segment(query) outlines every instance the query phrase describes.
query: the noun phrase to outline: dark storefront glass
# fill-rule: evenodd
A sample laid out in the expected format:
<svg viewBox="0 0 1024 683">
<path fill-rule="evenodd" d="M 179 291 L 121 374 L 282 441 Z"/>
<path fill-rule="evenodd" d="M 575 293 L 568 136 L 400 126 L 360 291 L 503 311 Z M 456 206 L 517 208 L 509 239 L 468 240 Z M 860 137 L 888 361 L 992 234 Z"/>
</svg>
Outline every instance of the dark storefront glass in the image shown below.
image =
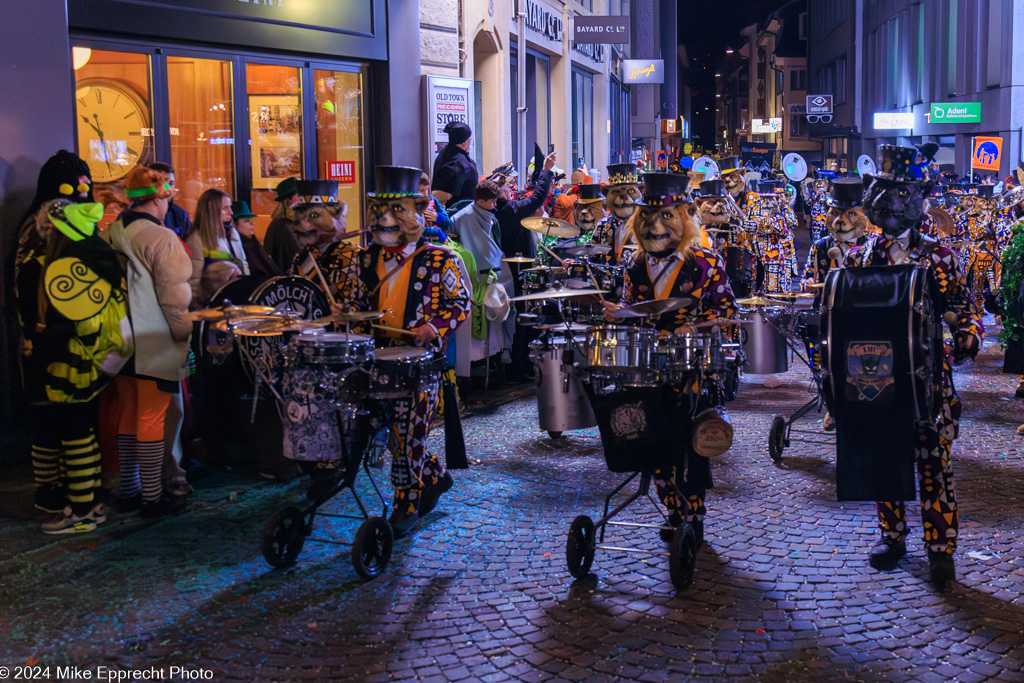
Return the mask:
<svg viewBox="0 0 1024 683">
<path fill-rule="evenodd" d="M 548 58 L 528 49 L 526 57 L 526 94 L 527 119 L 526 140 L 527 164 L 532 158 L 535 143 L 546 155 L 551 136 L 550 107 L 550 62 Z M 517 161 L 519 157 L 518 102 L 518 55 L 516 43 L 512 43 L 510 64 L 511 68 L 510 94 L 512 131 L 512 161 Z"/>
<path fill-rule="evenodd" d="M 573 68 L 572 75 L 572 144 L 571 167 L 575 169 L 582 158 L 588 167 L 595 165 L 596 161 L 592 158 L 593 148 L 593 79 L 591 75 Z"/>
<path fill-rule="evenodd" d="M 362 228 L 362 204 L 364 179 L 363 110 L 363 75 L 358 71 L 318 70 L 313 72 L 316 112 L 316 148 L 321 178 L 333 177 L 339 181 L 339 197 L 348 204 L 347 223 L 348 232 Z"/>
</svg>

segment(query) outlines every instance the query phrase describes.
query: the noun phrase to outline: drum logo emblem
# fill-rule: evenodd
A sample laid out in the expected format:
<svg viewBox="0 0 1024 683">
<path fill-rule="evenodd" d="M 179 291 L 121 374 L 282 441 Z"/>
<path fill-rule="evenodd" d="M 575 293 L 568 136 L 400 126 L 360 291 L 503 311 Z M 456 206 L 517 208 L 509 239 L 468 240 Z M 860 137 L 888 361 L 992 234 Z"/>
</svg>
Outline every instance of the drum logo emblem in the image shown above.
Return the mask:
<svg viewBox="0 0 1024 683">
<path fill-rule="evenodd" d="M 626 404 L 616 407 L 612 412 L 610 418 L 610 426 L 616 438 L 624 440 L 630 440 L 638 438 L 647 428 L 647 418 L 642 402 Z"/>
<path fill-rule="evenodd" d="M 877 398 L 886 388 L 894 383 L 893 372 L 893 350 L 890 342 L 849 342 L 847 350 L 847 382 L 857 390 L 856 401 L 871 401 Z"/>
</svg>

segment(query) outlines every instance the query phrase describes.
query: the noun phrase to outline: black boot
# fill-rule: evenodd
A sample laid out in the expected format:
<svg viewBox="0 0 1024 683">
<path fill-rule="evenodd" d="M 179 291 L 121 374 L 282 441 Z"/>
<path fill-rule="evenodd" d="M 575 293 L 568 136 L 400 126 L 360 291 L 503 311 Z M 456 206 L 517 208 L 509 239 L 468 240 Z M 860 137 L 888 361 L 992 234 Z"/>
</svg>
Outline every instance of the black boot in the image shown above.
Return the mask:
<svg viewBox="0 0 1024 683">
<path fill-rule="evenodd" d="M 393 536 L 396 540 L 402 538 L 407 535 L 419 520 L 419 516 L 417 512 L 406 512 L 407 502 L 402 502 L 393 510 L 388 520 L 393 532 Z"/>
<path fill-rule="evenodd" d="M 869 563 L 871 567 L 881 571 L 889 571 L 895 569 L 898 563 L 906 554 L 906 545 L 904 541 L 900 541 L 893 539 L 887 535 L 883 535 L 879 542 L 871 549 L 869 556 Z"/>
<path fill-rule="evenodd" d="M 674 512 L 669 515 L 667 522 L 667 527 L 662 527 L 659 531 L 660 538 L 666 543 L 671 541 L 675 532 L 675 528 L 682 524 L 683 520 L 682 516 L 678 512 Z"/>
<path fill-rule="evenodd" d="M 424 517 L 432 511 L 436 506 L 441 496 L 453 487 L 454 481 L 451 475 L 446 471 L 437 484 L 424 487 L 421 496 L 418 515 L 420 518 Z"/>
<path fill-rule="evenodd" d="M 928 550 L 929 568 L 929 580 L 935 589 L 942 591 L 947 581 L 955 580 L 956 576 L 955 564 L 952 555 L 944 551 L 938 551 Z"/>
</svg>

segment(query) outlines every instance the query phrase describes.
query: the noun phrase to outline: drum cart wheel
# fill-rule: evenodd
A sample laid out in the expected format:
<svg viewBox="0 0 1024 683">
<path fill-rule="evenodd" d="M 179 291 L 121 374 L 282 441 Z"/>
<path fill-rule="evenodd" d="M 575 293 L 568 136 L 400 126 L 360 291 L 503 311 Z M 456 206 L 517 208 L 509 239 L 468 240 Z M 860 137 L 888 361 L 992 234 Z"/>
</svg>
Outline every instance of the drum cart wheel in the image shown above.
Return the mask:
<svg viewBox="0 0 1024 683">
<path fill-rule="evenodd" d="M 683 523 L 675 529 L 669 548 L 669 569 L 670 577 L 674 586 L 678 590 L 683 590 L 689 587 L 693 581 L 697 550 L 697 541 L 695 531 L 690 523 Z"/>
<path fill-rule="evenodd" d="M 370 516 L 363 523 L 358 530 L 352 544 L 352 562 L 357 573 L 363 578 L 372 579 L 380 575 L 386 567 L 390 558 L 394 539 L 391 527 L 384 518 L 377 516 Z"/>
<path fill-rule="evenodd" d="M 595 552 L 595 527 L 591 517 L 584 515 L 580 515 L 574 519 L 570 527 L 566 547 L 566 558 L 569 571 L 574 578 L 581 579 L 589 575 Z"/>
<path fill-rule="evenodd" d="M 286 568 L 294 564 L 302 550 L 304 542 L 310 531 L 306 524 L 303 512 L 295 507 L 288 507 L 272 515 L 267 521 L 263 529 L 262 548 L 263 556 L 270 565 L 279 568 Z"/>
<path fill-rule="evenodd" d="M 775 416 L 772 421 L 768 439 L 768 451 L 770 456 L 773 461 L 777 462 L 781 461 L 784 448 L 788 445 L 786 436 L 787 428 L 787 420 L 781 416 Z"/>
</svg>

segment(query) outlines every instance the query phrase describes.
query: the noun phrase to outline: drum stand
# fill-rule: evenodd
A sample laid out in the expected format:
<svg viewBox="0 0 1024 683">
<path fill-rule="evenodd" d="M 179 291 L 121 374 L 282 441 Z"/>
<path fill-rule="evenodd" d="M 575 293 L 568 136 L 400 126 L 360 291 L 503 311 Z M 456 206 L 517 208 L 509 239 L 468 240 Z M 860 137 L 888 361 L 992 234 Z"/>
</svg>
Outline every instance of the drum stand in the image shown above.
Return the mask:
<svg viewBox="0 0 1024 683">
<path fill-rule="evenodd" d="M 667 515 L 650 492 L 653 475 L 650 471 L 633 473 L 606 496 L 602 516 L 596 523 L 587 515 L 577 516 L 571 524 L 566 544 L 566 558 L 569 571 L 574 578 L 581 579 L 588 576 L 597 549 L 638 554 L 668 556 L 669 560 L 669 574 L 676 590 L 683 590 L 692 584 L 698 546 L 696 535 L 692 525 L 686 521 L 676 528 L 669 524 Z M 609 526 L 668 531 L 672 533 L 667 552 L 651 551 L 604 544 L 606 532 Z M 624 509 L 642 497 L 650 501 L 664 520 L 664 524 L 613 521 Z M 639 476 L 638 489 L 611 511 L 612 499 Z"/>
</svg>

